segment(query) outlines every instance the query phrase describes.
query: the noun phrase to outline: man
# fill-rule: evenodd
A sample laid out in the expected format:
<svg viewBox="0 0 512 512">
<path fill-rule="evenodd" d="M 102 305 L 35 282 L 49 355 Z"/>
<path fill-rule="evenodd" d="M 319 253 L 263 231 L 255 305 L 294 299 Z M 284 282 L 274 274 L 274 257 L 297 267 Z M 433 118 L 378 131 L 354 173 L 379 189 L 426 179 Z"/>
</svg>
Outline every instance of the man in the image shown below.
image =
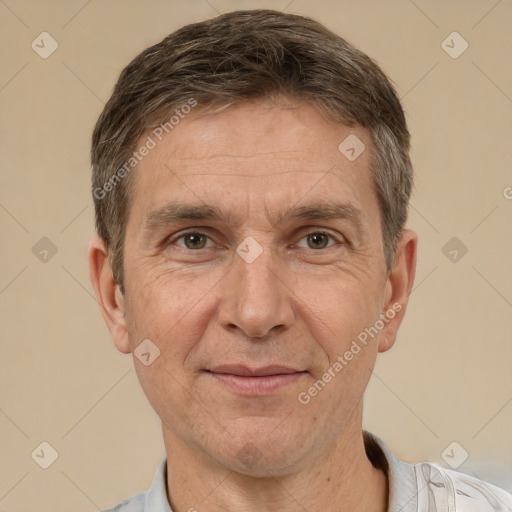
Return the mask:
<svg viewBox="0 0 512 512">
<path fill-rule="evenodd" d="M 312 19 L 266 10 L 232 12 L 204 22 L 183 27 L 135 58 L 124 70 L 95 128 L 92 147 L 93 187 L 98 237 L 91 242 L 89 253 L 91 280 L 116 347 L 123 353 L 133 353 L 137 374 L 146 396 L 160 418 L 166 452 L 150 489 L 118 504 L 113 510 L 126 512 L 245 511 L 380 511 L 404 512 L 512 510 L 512 496 L 497 487 L 429 463 L 410 465 L 396 459 L 381 439 L 362 429 L 363 396 L 378 354 L 391 348 L 404 315 L 415 275 L 417 234 L 404 229 L 412 181 L 408 131 L 403 111 L 391 83 L 371 59 Z"/>
</svg>

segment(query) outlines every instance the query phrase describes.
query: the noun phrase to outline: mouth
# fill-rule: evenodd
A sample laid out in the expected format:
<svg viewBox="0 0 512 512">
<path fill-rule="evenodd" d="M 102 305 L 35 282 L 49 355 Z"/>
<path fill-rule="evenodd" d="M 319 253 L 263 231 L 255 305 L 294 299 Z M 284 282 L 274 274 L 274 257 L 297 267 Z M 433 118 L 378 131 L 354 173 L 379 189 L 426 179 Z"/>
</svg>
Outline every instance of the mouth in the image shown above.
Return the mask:
<svg viewBox="0 0 512 512">
<path fill-rule="evenodd" d="M 218 383 L 239 394 L 246 396 L 254 396 L 270 394 L 279 390 L 295 382 L 305 375 L 307 371 L 297 369 L 285 366 L 274 365 L 256 368 L 251 368 L 241 365 L 221 365 L 205 371 Z"/>
</svg>

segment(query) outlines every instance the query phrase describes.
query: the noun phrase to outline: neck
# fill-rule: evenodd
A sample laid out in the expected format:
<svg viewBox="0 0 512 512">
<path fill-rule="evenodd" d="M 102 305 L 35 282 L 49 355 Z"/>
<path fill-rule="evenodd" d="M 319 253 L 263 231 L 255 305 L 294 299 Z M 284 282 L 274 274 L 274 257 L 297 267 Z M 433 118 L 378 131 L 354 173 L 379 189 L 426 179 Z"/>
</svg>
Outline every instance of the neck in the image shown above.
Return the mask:
<svg viewBox="0 0 512 512">
<path fill-rule="evenodd" d="M 164 439 L 167 455 L 167 493 L 173 512 L 227 512 L 245 510 L 253 512 L 283 512 L 303 510 L 314 512 L 333 510 L 356 512 L 386 512 L 388 505 L 388 481 L 385 470 L 374 468 L 366 453 L 361 422 L 349 421 L 338 437 L 319 454 L 299 467 L 290 468 L 286 473 L 278 476 L 257 477 L 239 473 L 217 463 L 199 450 L 192 448 L 172 432 L 163 427 Z M 351 415 L 362 421 L 362 403 L 357 407 L 359 414 Z"/>
</svg>

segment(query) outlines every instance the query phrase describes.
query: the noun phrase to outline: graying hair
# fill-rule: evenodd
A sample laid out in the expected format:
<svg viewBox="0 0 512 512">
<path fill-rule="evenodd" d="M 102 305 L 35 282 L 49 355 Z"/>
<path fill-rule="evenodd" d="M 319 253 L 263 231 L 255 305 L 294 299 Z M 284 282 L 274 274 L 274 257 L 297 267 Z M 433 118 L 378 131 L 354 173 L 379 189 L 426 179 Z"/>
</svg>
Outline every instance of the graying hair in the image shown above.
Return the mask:
<svg viewBox="0 0 512 512">
<path fill-rule="evenodd" d="M 93 191 L 103 188 L 129 159 L 141 137 L 168 119 L 174 110 L 193 98 L 201 111 L 223 108 L 251 100 L 279 98 L 285 96 L 307 102 L 329 118 L 348 126 L 359 125 L 368 130 L 371 139 L 370 168 L 381 214 L 382 237 L 387 271 L 391 269 L 397 244 L 407 219 L 407 209 L 413 181 L 413 172 L 409 154 L 410 138 L 403 110 L 393 85 L 375 62 L 342 38 L 311 18 L 270 10 L 241 10 L 227 13 L 209 20 L 184 26 L 137 56 L 122 72 L 112 94 L 96 124 L 92 139 L 91 159 L 93 170 L 92 183 Z M 105 241 L 114 278 L 124 294 L 123 273 L 123 247 L 133 180 L 128 176 L 116 184 L 103 199 L 93 192 L 97 234 Z"/>
</svg>

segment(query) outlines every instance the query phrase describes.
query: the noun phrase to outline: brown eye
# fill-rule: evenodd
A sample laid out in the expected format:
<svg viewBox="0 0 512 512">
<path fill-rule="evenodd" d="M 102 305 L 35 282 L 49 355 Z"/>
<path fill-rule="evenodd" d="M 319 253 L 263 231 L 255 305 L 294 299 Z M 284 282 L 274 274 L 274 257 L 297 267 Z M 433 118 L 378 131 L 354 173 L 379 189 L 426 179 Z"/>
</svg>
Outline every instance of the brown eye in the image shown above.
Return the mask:
<svg viewBox="0 0 512 512">
<path fill-rule="evenodd" d="M 189 234 L 184 236 L 185 245 L 190 249 L 195 249 L 199 248 L 200 249 L 204 248 L 205 244 L 205 238 L 203 235 L 197 234 Z"/>
<path fill-rule="evenodd" d="M 302 240 L 306 240 L 307 248 L 316 250 L 328 248 L 329 246 L 336 245 L 336 241 L 334 240 L 333 236 L 325 232 L 314 231 L 310 233 L 305 236 Z M 329 239 L 331 239 L 333 243 L 329 245 Z M 304 246 L 299 244 L 299 247 L 304 247 Z"/>
<path fill-rule="evenodd" d="M 183 234 L 175 239 L 173 243 L 183 240 L 183 243 L 176 244 L 186 249 L 195 250 L 207 248 L 206 245 L 209 239 L 209 237 L 202 233 L 196 232 L 189 232 Z"/>
<path fill-rule="evenodd" d="M 322 249 L 326 247 L 328 243 L 329 236 L 327 234 L 323 233 L 312 233 L 307 236 L 309 246 L 314 249 Z"/>
</svg>

